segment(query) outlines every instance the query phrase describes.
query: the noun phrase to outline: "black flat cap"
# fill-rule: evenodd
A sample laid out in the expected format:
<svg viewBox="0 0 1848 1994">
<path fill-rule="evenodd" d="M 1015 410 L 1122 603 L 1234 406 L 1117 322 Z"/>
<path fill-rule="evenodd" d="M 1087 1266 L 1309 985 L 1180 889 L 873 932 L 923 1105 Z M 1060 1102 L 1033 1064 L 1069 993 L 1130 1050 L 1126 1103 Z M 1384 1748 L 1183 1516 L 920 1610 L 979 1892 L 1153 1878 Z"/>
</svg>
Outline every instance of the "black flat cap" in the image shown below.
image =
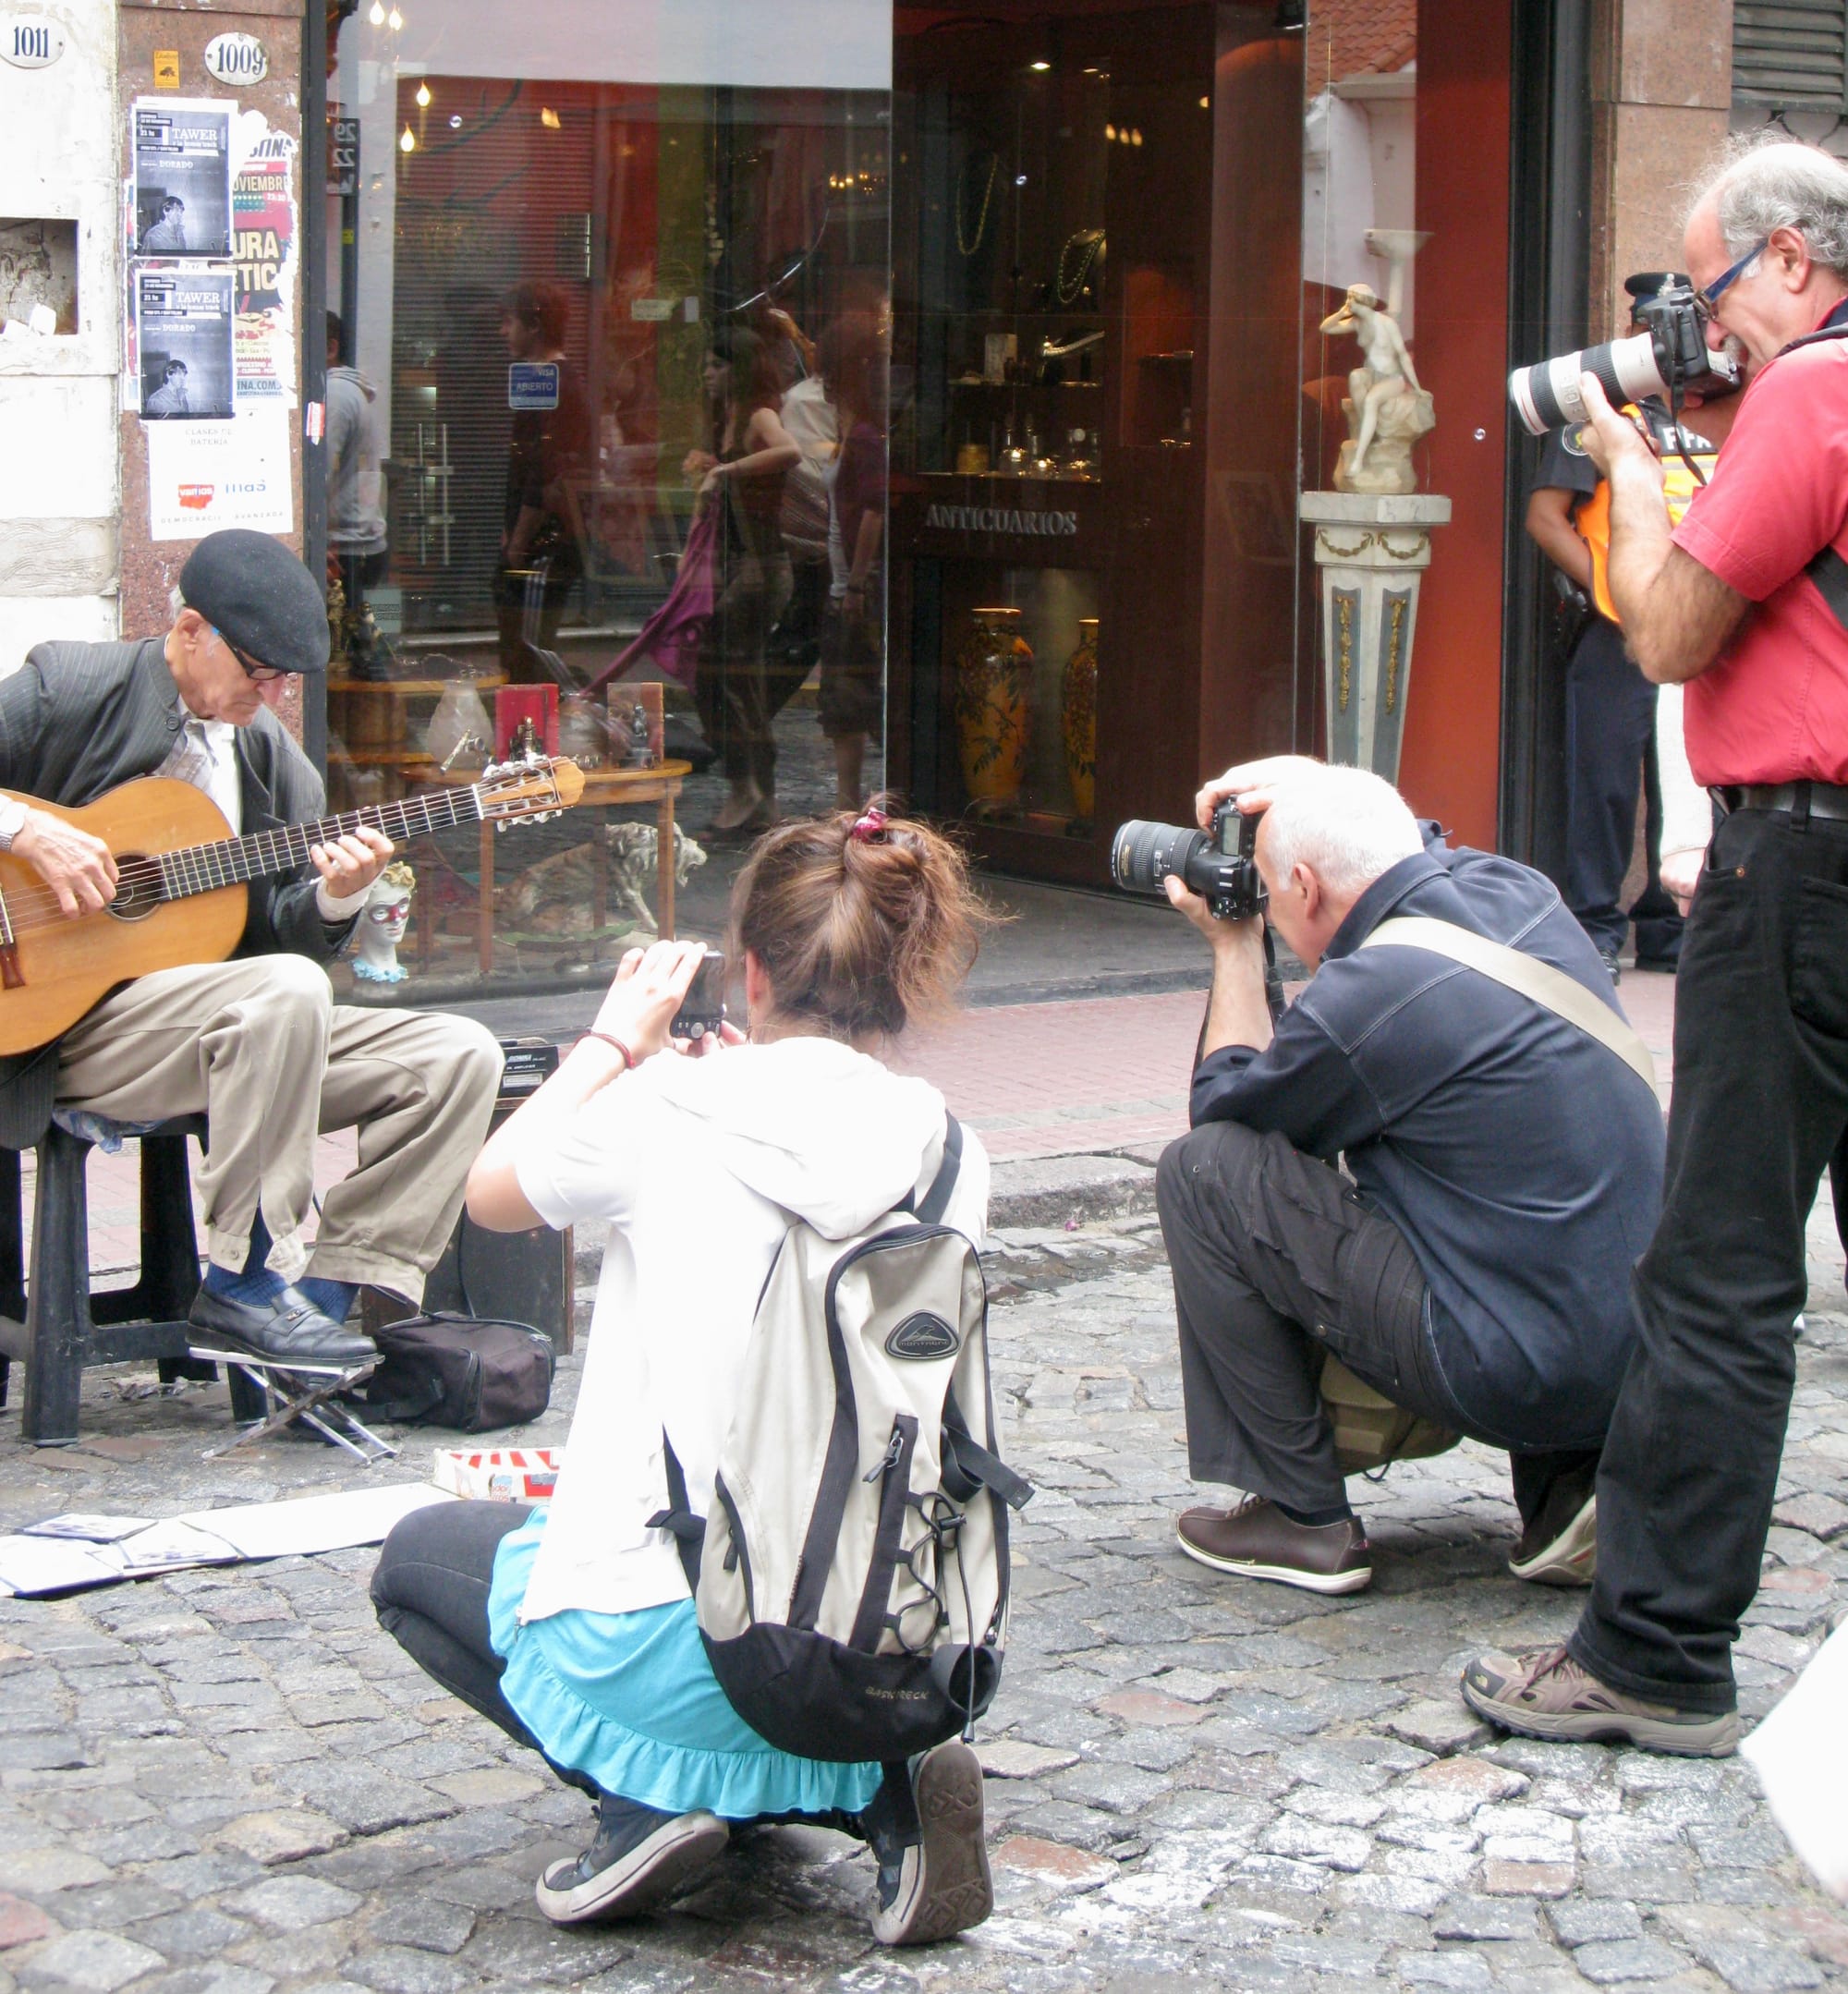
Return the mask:
<svg viewBox="0 0 1848 1994">
<path fill-rule="evenodd" d="M 301 561 L 270 535 L 250 529 L 232 529 L 213 532 L 201 541 L 182 569 L 178 587 L 185 603 L 208 620 L 231 645 L 256 663 L 296 674 L 324 672 L 330 654 L 329 630 L 322 593 Z"/>
</svg>

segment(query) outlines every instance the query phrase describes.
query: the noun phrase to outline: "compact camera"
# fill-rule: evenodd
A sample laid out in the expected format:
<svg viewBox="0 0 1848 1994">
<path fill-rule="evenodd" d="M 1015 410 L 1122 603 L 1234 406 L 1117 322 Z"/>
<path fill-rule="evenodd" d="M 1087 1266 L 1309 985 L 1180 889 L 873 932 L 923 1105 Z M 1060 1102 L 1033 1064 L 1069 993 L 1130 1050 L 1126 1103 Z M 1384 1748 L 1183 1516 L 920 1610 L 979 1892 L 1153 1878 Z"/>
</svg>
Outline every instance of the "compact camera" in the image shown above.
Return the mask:
<svg viewBox="0 0 1848 1994">
<path fill-rule="evenodd" d="M 1713 350 L 1706 343 L 1707 311 L 1686 276 L 1668 272 L 1658 279 L 1632 279 L 1634 285 L 1653 281 L 1657 287 L 1636 298 L 1632 315 L 1645 329 L 1627 337 L 1608 342 L 1514 371 L 1509 377 L 1509 397 L 1525 427 L 1535 436 L 1589 418 L 1578 383 L 1584 372 L 1596 377 L 1613 407 L 1654 396 L 1677 404 L 1682 391 L 1695 386 L 1709 395 L 1738 387 L 1738 364 L 1730 355 Z"/>
<path fill-rule="evenodd" d="M 726 1015 L 725 999 L 727 959 L 723 952 L 709 949 L 699 966 L 682 1003 L 669 1027 L 670 1038 L 691 1040 L 718 1034 Z"/>
<path fill-rule="evenodd" d="M 1215 808 L 1210 832 L 1147 821 L 1129 820 L 1116 830 L 1111 853 L 1113 881 L 1124 891 L 1165 898 L 1164 880 L 1172 873 L 1179 876 L 1185 886 L 1204 898 L 1216 918 L 1245 920 L 1263 912 L 1267 895 L 1253 857 L 1258 816 L 1245 816 L 1229 798 Z"/>
</svg>

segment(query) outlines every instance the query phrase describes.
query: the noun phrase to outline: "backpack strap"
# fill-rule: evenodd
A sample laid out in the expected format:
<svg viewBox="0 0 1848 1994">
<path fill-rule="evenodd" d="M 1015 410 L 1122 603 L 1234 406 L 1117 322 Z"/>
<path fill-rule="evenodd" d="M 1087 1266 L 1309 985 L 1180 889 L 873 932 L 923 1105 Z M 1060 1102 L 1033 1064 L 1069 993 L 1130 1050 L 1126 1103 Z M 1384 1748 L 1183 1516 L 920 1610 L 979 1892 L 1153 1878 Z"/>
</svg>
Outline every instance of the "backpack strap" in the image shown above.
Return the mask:
<svg viewBox="0 0 1848 1994">
<path fill-rule="evenodd" d="M 1359 945 L 1363 949 L 1379 945 L 1404 944 L 1439 954 L 1502 984 L 1577 1027 L 1616 1055 L 1654 1092 L 1655 1073 L 1647 1046 L 1623 1016 L 1569 975 L 1537 957 L 1486 938 L 1454 922 L 1426 917 L 1396 917 L 1380 923 Z"/>
<path fill-rule="evenodd" d="M 935 1223 L 941 1221 L 947 1208 L 959 1174 L 964 1141 L 961 1125 L 953 1114 L 946 1114 L 944 1147 L 940 1167 L 930 1187 L 916 1208 L 915 1215 L 921 1223 Z"/>
<path fill-rule="evenodd" d="M 705 1520 L 690 1512 L 685 1475 L 664 1429 L 663 1435 L 669 1506 L 647 1518 L 647 1527 L 665 1529 L 675 1538 L 676 1547 L 690 1590 L 697 1594 L 705 1529 Z"/>
<path fill-rule="evenodd" d="M 1815 585 L 1826 604 L 1844 631 L 1848 633 L 1848 564 L 1832 545 L 1825 545 L 1806 565 L 1804 571 Z"/>
<path fill-rule="evenodd" d="M 975 1441 L 952 1391 L 945 1398 L 942 1446 L 942 1475 L 943 1489 L 956 1502 L 967 1503 L 982 1487 L 1017 1511 L 1024 1509 L 1036 1491 L 1032 1484 L 1006 1465 L 997 1455 Z"/>
</svg>

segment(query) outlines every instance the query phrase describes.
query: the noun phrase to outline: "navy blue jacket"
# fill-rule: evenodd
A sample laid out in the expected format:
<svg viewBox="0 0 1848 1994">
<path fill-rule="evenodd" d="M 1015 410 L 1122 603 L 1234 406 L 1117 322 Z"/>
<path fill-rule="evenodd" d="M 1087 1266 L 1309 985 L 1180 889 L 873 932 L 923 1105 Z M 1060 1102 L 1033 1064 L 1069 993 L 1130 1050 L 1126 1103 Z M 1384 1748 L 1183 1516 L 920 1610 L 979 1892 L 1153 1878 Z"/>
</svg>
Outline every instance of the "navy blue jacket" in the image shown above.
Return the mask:
<svg viewBox="0 0 1848 1994">
<path fill-rule="evenodd" d="M 1227 1046 L 1203 1059 L 1193 1076 L 1192 1122 L 1228 1120 L 1284 1136 L 1297 1149 L 1330 1161 L 1342 1152 L 1365 1202 L 1403 1232 L 1426 1275 L 1437 1358 L 1458 1407 L 1477 1437 L 1521 1451 L 1600 1444 L 1634 1343 L 1629 1276 L 1658 1221 L 1664 1173 L 1664 1126 L 1656 1099 L 1612 1052 L 1548 1010 L 1477 972 L 1421 949 L 1388 945 L 1356 953 L 1370 930 L 1392 915 L 1444 918 L 1552 964 L 1618 1009 L 1608 976 L 1594 948 L 1545 877 L 1509 859 L 1444 845 L 1436 826 L 1426 825 L 1427 851 L 1402 860 L 1365 890 L 1331 940 L 1321 967 L 1284 1015 L 1265 1052 Z"/>
</svg>

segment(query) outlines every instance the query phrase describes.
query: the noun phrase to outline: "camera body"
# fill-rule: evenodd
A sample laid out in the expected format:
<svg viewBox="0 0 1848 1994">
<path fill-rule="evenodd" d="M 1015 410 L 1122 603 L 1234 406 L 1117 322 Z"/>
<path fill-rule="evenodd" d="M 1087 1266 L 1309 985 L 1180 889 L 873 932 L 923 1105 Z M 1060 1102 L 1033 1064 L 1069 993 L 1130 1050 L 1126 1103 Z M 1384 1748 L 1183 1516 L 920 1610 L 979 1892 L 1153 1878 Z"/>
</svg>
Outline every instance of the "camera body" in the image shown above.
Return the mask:
<svg viewBox="0 0 1848 1994">
<path fill-rule="evenodd" d="M 670 1038 L 698 1040 L 710 1034 L 716 1035 L 726 1017 L 727 957 L 722 951 L 708 949 L 669 1027 Z"/>
<path fill-rule="evenodd" d="M 1112 841 L 1112 875 L 1119 889 L 1165 898 L 1164 880 L 1172 873 L 1179 876 L 1185 886 L 1205 899 L 1214 918 L 1228 920 L 1246 920 L 1263 912 L 1267 895 L 1254 858 L 1258 817 L 1243 815 L 1230 798 L 1215 808 L 1210 832 L 1136 819 L 1120 825 Z"/>
<path fill-rule="evenodd" d="M 1710 394 L 1738 386 L 1738 367 L 1731 356 L 1709 348 L 1706 342 L 1706 314 L 1690 282 L 1677 272 L 1648 279 L 1656 287 L 1635 297 L 1631 314 L 1644 331 L 1514 371 L 1509 377 L 1509 397 L 1524 426 L 1534 435 L 1588 419 L 1578 380 L 1587 372 L 1598 380 L 1612 407 L 1655 396 L 1677 403 L 1681 390 L 1693 385 Z"/>
</svg>

